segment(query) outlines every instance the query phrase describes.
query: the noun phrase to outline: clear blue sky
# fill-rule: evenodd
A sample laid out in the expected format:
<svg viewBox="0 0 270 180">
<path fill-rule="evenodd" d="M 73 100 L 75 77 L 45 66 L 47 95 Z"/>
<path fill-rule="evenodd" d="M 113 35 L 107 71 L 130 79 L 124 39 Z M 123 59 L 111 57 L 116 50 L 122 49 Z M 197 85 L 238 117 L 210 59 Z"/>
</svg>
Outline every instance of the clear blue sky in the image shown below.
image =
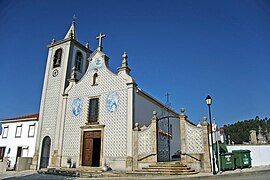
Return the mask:
<svg viewBox="0 0 270 180">
<path fill-rule="evenodd" d="M 220 126 L 240 120 L 252 118 L 258 115 L 262 118 L 270 116 L 270 1 L 256 0 L 230 0 L 216 1 L 168 0 L 100 1 L 56 1 L 48 0 L 44 1 L 36 0 L 0 0 L 0 49 L 1 55 L 0 102 L 0 117 L 5 118 L 29 114 L 38 112 L 41 96 L 47 53 L 47 46 L 55 36 L 58 41 L 64 37 L 71 23 L 73 14 L 77 16 L 76 24 L 79 41 L 83 44 L 89 41 L 91 50 L 95 50 L 98 43 L 95 38 L 101 31 L 107 35 L 103 43 L 105 53 L 110 57 L 110 66 L 114 72 L 121 64 L 121 54 L 127 50 L 129 64 L 133 76 L 136 80 L 140 88 L 146 91 L 159 100 L 165 103 L 167 92 L 171 94 L 170 98 L 173 108 L 179 112 L 180 107 L 185 107 L 189 119 L 196 123 L 204 116 L 208 116 L 208 110 L 204 99 L 209 93 L 213 99 L 212 110 L 213 114 Z"/>
</svg>

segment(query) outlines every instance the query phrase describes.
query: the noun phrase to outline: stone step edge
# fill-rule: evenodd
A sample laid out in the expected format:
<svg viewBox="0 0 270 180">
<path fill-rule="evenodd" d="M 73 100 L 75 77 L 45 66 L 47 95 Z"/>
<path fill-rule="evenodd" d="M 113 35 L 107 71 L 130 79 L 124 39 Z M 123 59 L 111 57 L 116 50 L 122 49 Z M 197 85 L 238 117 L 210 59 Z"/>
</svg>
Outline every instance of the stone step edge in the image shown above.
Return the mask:
<svg viewBox="0 0 270 180">
<path fill-rule="evenodd" d="M 195 171 L 193 172 L 127 172 L 126 175 L 133 176 L 156 176 L 171 175 L 191 175 L 200 173 L 196 171 Z"/>
<path fill-rule="evenodd" d="M 153 164 L 148 166 L 156 166 L 169 167 L 187 167 L 187 165 L 173 164 L 162 164 L 156 163 L 158 164 Z"/>
<path fill-rule="evenodd" d="M 165 166 L 147 166 L 149 167 L 144 167 L 141 169 L 192 169 L 189 167 L 183 167 L 169 166 L 171 167 Z"/>
<path fill-rule="evenodd" d="M 136 172 L 193 172 L 196 171 L 192 169 L 188 170 L 179 170 L 165 169 L 143 169 L 141 170 L 136 170 Z"/>
</svg>

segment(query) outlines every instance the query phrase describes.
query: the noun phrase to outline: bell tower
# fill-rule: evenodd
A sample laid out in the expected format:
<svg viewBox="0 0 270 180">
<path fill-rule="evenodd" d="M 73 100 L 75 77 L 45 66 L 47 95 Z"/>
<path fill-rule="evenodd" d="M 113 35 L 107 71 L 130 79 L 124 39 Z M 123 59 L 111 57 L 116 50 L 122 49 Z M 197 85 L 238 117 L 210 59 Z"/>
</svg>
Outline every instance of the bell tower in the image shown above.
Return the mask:
<svg viewBox="0 0 270 180">
<path fill-rule="evenodd" d="M 84 47 L 78 40 L 75 27 L 75 19 L 74 17 L 71 26 L 63 39 L 56 41 L 54 37 L 52 41 L 48 46 L 48 54 L 43 86 L 42 95 L 40 106 L 39 119 L 39 126 L 36 144 L 35 157 L 34 155 L 33 164 L 38 168 L 52 166 L 60 166 L 60 159 L 61 155 L 59 151 L 59 145 L 63 142 L 59 142 L 60 130 L 63 125 L 61 121 L 63 101 L 63 95 L 65 90 L 69 83 L 69 79 L 71 79 L 72 72 L 76 74 L 76 78 L 75 81 L 79 80 L 84 74 L 88 66 L 88 58 L 91 52 L 88 42 Z M 50 140 L 50 146 L 46 146 L 45 150 L 44 140 L 45 138 Z"/>
</svg>

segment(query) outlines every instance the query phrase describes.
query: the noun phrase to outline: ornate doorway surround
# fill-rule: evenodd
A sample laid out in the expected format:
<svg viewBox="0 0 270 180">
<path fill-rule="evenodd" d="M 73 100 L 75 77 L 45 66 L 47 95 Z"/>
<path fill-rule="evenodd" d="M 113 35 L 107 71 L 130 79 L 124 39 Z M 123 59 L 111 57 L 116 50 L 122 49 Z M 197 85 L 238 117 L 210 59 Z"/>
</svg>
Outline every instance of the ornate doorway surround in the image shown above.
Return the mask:
<svg viewBox="0 0 270 180">
<path fill-rule="evenodd" d="M 104 129 L 105 125 L 101 125 L 97 124 L 91 125 L 87 124 L 87 125 L 81 127 L 81 134 L 80 151 L 80 155 L 79 166 L 99 167 L 102 165 L 103 149 L 103 143 Z"/>
</svg>

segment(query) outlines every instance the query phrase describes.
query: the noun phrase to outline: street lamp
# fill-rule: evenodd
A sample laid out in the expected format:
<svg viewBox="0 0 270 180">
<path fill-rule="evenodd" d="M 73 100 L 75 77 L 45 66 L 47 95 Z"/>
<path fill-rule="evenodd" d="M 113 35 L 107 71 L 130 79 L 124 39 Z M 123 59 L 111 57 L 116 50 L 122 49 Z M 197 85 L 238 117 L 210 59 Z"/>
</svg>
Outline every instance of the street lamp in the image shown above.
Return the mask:
<svg viewBox="0 0 270 180">
<path fill-rule="evenodd" d="M 214 175 L 218 173 L 216 173 L 215 165 L 214 150 L 213 144 L 213 140 L 212 125 L 211 113 L 211 109 L 210 107 L 212 103 L 212 97 L 211 99 L 210 95 L 208 95 L 205 100 L 206 100 L 206 105 L 207 103 L 209 111 L 210 127 L 210 134 L 212 149 L 212 159 L 213 173 Z"/>
</svg>

